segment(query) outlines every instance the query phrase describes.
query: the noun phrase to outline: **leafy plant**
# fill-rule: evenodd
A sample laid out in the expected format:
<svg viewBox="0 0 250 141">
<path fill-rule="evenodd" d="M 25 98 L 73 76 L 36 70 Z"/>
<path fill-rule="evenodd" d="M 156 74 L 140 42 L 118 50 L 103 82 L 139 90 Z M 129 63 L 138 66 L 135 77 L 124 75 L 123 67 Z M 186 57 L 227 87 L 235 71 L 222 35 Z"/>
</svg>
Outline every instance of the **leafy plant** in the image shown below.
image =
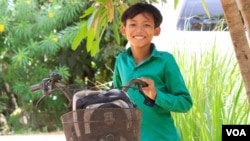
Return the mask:
<svg viewBox="0 0 250 141">
<path fill-rule="evenodd" d="M 1 14 L 0 21 L 0 85 L 0 110 L 9 119 L 15 119 L 14 117 L 9 118 L 12 112 L 19 108 L 31 117 L 35 110 L 33 105 L 43 93 L 30 93 L 29 86 L 40 82 L 52 72 L 59 72 L 63 77 L 62 81 L 66 84 L 72 84 L 76 83 L 86 88 L 92 87 L 96 87 L 97 83 L 103 83 L 112 79 L 112 71 L 106 69 L 106 67 L 113 68 L 114 57 L 119 51 L 123 49 L 122 45 L 117 45 L 113 40 L 114 35 L 112 31 L 111 25 L 107 25 L 107 30 L 102 34 L 106 37 L 100 40 L 101 45 L 99 49 L 106 53 L 99 53 L 94 57 L 89 54 L 85 45 L 86 40 L 82 40 L 76 50 L 71 50 L 71 44 L 73 40 L 80 28 L 82 23 L 86 22 L 86 18 L 81 19 L 80 17 L 85 9 L 91 5 L 91 1 L 73 0 L 75 1 L 59 0 L 50 1 L 42 0 L 20 0 L 16 1 L 8 0 L 0 0 L 0 10 Z M 60 128 L 60 115 L 65 109 L 65 100 L 58 94 L 56 103 L 52 97 L 48 98 L 47 103 L 41 107 L 44 112 L 52 113 L 58 117 L 52 119 Z M 31 130 L 45 130 L 33 124 L 27 124 L 24 130 L 30 129 Z M 17 121 L 23 116 L 17 116 L 17 120 L 12 120 L 11 122 Z M 21 125 L 20 128 L 11 128 L 14 130 L 22 130 Z M 124 43 L 124 39 L 120 39 L 121 43 Z M 45 127 L 47 122 L 43 122 Z M 47 107 L 53 107 L 51 110 Z M 51 130 L 48 125 L 48 130 Z M 11 124 L 14 126 L 17 124 Z"/>
<path fill-rule="evenodd" d="M 191 110 L 187 113 L 179 114 L 181 113 L 174 113 L 175 122 L 179 129 L 182 136 L 182 141 L 216 141 L 221 140 L 222 133 L 221 130 L 223 124 L 245 124 L 249 123 L 249 113 L 250 109 L 247 100 L 243 83 L 237 62 L 233 52 L 229 53 L 221 53 L 218 46 L 211 44 L 202 47 L 205 51 L 190 52 L 186 51 L 184 46 L 181 50 L 175 50 L 174 52 L 182 71 L 193 99 L 194 104 Z"/>
</svg>

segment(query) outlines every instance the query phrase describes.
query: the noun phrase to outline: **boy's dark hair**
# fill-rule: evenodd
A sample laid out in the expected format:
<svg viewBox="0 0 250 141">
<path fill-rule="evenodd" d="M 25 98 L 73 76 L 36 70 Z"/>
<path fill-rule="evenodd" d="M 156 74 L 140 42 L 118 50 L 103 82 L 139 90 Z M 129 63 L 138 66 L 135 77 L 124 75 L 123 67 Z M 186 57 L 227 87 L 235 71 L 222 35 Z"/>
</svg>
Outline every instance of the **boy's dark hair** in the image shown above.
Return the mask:
<svg viewBox="0 0 250 141">
<path fill-rule="evenodd" d="M 143 13 L 147 13 L 152 14 L 152 15 L 154 19 L 155 27 L 159 27 L 162 22 L 162 18 L 163 19 L 161 14 L 159 10 L 154 6 L 150 4 L 146 3 L 137 3 L 131 6 L 127 9 L 126 9 L 121 18 L 121 20 L 124 26 L 125 24 L 126 26 L 126 20 L 129 19 L 133 18 L 134 17 L 139 14 Z"/>
</svg>

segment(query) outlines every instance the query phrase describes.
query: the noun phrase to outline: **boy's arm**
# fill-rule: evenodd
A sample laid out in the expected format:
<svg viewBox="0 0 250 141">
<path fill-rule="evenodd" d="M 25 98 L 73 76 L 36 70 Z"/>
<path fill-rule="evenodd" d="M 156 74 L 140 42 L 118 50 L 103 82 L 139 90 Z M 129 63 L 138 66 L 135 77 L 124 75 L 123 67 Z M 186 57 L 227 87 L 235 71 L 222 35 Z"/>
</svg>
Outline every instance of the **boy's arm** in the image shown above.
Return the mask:
<svg viewBox="0 0 250 141">
<path fill-rule="evenodd" d="M 114 66 L 113 80 L 113 86 L 114 88 L 118 88 L 122 86 L 121 77 L 120 79 L 119 71 L 117 65 L 117 61 L 116 59 L 115 68 Z"/>
<path fill-rule="evenodd" d="M 166 87 L 168 90 L 168 92 L 163 92 L 158 89 L 156 91 L 156 96 L 155 103 L 161 107 L 162 107 L 170 111 L 179 112 L 186 112 L 190 110 L 193 104 L 191 96 L 189 91 L 187 88 L 179 68 L 174 58 L 172 58 L 171 64 L 167 64 L 172 67 L 165 67 L 169 69 L 165 70 L 166 74 L 165 79 L 164 77 Z"/>
</svg>

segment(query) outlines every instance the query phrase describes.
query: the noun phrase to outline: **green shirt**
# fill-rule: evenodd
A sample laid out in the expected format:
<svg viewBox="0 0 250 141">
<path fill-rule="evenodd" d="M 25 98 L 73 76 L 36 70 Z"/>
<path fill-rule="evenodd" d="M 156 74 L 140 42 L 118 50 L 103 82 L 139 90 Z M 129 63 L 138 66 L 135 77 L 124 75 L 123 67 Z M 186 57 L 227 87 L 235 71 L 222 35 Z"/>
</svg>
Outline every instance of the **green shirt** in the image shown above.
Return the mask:
<svg viewBox="0 0 250 141">
<path fill-rule="evenodd" d="M 174 124 L 173 118 L 171 116 L 171 112 L 187 112 L 191 109 L 192 105 L 192 100 L 189 91 L 186 86 L 184 80 L 177 64 L 174 58 L 171 54 L 167 52 L 157 51 L 153 43 L 151 47 L 152 51 L 151 56 L 146 59 L 136 66 L 136 64 L 132 55 L 131 48 L 129 48 L 124 52 L 121 53 L 117 56 L 114 71 L 113 79 L 114 87 L 121 87 L 126 85 L 131 79 L 144 77 L 154 80 L 155 85 L 157 94 L 155 101 L 155 105 L 152 107 L 143 104 L 144 100 L 143 96 L 139 93 L 137 89 L 130 88 L 127 92 L 130 98 L 137 106 L 142 112 L 141 131 L 140 137 L 142 141 L 180 141 L 180 136 Z"/>
</svg>

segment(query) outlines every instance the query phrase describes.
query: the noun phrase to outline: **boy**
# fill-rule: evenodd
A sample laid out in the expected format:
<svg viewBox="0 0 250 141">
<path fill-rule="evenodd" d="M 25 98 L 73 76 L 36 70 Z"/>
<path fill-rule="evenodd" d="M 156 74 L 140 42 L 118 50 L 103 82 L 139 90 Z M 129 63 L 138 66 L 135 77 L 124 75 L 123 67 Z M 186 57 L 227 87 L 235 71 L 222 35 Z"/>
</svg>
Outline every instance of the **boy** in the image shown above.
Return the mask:
<svg viewBox="0 0 250 141">
<path fill-rule="evenodd" d="M 127 39 L 131 45 L 125 52 L 121 53 L 117 56 L 114 72 L 113 79 L 115 87 L 121 87 L 126 85 L 131 80 L 137 77 L 149 85 L 142 89 L 145 95 L 153 101 L 154 101 L 154 106 L 150 106 L 143 104 L 144 98 L 136 89 L 129 89 L 127 92 L 130 98 L 142 112 L 141 131 L 140 137 L 142 141 L 180 141 L 180 136 L 174 124 L 174 122 L 171 116 L 171 112 L 188 112 L 192 106 L 192 99 L 183 79 L 182 75 L 174 58 L 170 53 L 157 51 L 155 45 L 151 42 L 154 36 L 158 36 L 160 33 L 160 25 L 162 21 L 162 16 L 158 9 L 152 5 L 145 3 L 138 3 L 128 8 L 123 14 L 121 19 L 122 23 L 121 32 Z"/>
</svg>

